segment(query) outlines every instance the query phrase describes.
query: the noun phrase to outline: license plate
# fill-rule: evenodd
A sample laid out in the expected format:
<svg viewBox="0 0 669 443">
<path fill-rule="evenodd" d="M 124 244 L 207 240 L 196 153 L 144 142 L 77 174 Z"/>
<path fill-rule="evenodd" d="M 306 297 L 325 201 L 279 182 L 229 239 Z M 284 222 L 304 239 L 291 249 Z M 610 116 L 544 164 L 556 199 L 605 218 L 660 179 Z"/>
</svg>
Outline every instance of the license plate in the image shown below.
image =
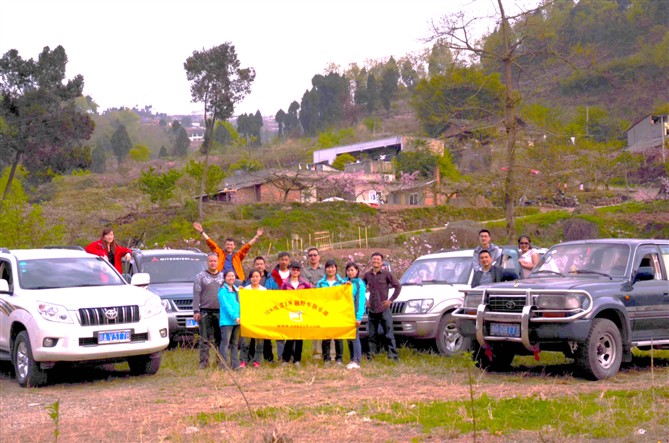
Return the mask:
<svg viewBox="0 0 669 443">
<path fill-rule="evenodd" d="M 98 344 L 104 344 L 123 343 L 131 341 L 131 330 L 120 330 L 118 331 L 104 331 L 98 333 Z"/>
<path fill-rule="evenodd" d="M 195 328 L 199 327 L 199 325 L 197 321 L 196 321 L 192 318 L 187 318 L 186 321 L 186 328 Z"/>
<path fill-rule="evenodd" d="M 513 337 L 520 337 L 520 325 L 516 324 L 496 323 L 490 323 L 490 336 Z"/>
</svg>

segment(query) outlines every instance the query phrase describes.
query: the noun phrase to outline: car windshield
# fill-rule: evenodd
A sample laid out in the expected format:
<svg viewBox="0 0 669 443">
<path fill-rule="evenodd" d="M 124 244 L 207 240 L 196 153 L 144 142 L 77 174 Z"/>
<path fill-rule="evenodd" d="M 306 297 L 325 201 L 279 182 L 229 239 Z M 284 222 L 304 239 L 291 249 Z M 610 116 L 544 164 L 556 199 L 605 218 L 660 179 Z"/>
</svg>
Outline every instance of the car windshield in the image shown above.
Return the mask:
<svg viewBox="0 0 669 443">
<path fill-rule="evenodd" d="M 92 257 L 34 259 L 30 260 L 21 260 L 18 264 L 20 287 L 24 289 L 46 289 L 75 287 L 121 285 L 126 284 L 123 280 L 108 262 L 100 257 L 90 256 Z"/>
<path fill-rule="evenodd" d="M 414 261 L 401 278 L 400 283 L 403 285 L 434 283 L 467 284 L 471 273 L 472 263 L 471 257 L 445 257 L 443 258 L 422 259 Z"/>
<path fill-rule="evenodd" d="M 625 275 L 629 258 L 631 254 L 629 245 L 602 243 L 585 243 L 581 244 L 556 245 L 548 251 L 532 272 L 532 276 L 561 274 L 598 274 L 612 277 Z"/>
<path fill-rule="evenodd" d="M 207 261 L 206 256 L 184 256 L 173 255 L 169 256 L 161 256 L 145 257 L 141 263 L 141 272 L 149 273 L 151 284 L 162 283 L 193 282 L 197 274 L 207 268 Z"/>
</svg>

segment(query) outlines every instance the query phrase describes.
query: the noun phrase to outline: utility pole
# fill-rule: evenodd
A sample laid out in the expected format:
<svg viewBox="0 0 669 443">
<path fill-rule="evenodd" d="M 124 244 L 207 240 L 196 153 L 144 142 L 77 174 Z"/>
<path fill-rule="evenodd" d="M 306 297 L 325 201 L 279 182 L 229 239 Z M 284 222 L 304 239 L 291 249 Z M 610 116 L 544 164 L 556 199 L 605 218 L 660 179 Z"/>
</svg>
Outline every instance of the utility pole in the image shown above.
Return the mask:
<svg viewBox="0 0 669 443">
<path fill-rule="evenodd" d="M 661 141 L 662 145 L 661 148 L 662 160 L 663 164 L 666 164 L 665 151 L 665 137 L 666 129 L 667 115 L 651 115 L 651 124 L 655 124 L 660 123 L 661 137 Z"/>
</svg>

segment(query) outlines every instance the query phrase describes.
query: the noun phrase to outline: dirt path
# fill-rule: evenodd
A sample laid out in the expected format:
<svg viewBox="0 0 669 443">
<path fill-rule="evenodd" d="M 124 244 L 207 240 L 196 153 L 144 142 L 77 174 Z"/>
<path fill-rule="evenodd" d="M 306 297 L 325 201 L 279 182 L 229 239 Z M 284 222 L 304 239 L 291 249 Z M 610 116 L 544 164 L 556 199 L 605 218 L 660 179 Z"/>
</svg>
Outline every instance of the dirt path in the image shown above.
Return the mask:
<svg viewBox="0 0 669 443">
<path fill-rule="evenodd" d="M 351 372 L 341 368 L 324 368 L 308 362 L 304 369 L 273 367 L 267 366 L 234 374 L 250 406 L 260 417 L 255 421 L 250 418 L 244 399 L 227 373 L 213 369 L 177 371 L 169 368 L 155 376 L 132 377 L 122 370 L 76 370 L 62 376 L 52 385 L 37 389 L 23 389 L 18 386 L 4 365 L 0 374 L 0 441 L 52 441 L 55 426 L 47 411 L 49 405 L 60 401 L 60 441 L 162 441 L 166 439 L 189 441 L 262 441 L 262 435 L 286 434 L 296 441 L 402 441 L 426 437 L 415 425 L 389 425 L 369 418 L 364 411 L 390 411 L 390 404 L 432 401 L 465 400 L 469 398 L 470 388 L 462 371 L 428 368 L 428 374 L 416 367 L 366 365 L 359 371 Z M 667 386 L 669 382 L 669 366 L 656 368 L 653 374 L 646 368 L 625 370 L 612 380 L 603 382 L 590 382 L 571 377 L 567 367 L 554 367 L 548 375 L 537 369 L 521 369 L 513 374 L 484 374 L 475 370 L 474 392 L 477 397 L 485 394 L 494 398 L 529 396 L 546 398 L 612 390 L 646 389 L 650 386 Z M 215 420 L 215 414 L 224 414 L 228 419 Z M 453 438 L 457 435 L 436 438 Z"/>
</svg>

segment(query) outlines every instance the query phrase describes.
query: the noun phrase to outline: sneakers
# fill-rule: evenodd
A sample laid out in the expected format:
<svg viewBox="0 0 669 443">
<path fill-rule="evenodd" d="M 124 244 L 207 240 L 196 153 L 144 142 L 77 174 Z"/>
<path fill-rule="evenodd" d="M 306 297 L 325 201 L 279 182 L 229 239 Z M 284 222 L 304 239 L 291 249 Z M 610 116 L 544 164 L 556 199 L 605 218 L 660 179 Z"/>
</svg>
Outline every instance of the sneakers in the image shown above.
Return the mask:
<svg viewBox="0 0 669 443">
<path fill-rule="evenodd" d="M 207 369 L 208 365 L 208 363 L 202 362 L 199 365 L 199 369 Z"/>
<path fill-rule="evenodd" d="M 240 361 L 239 367 L 241 368 L 245 368 L 247 366 L 246 362 L 242 361 L 241 363 Z"/>
<path fill-rule="evenodd" d="M 351 361 L 350 363 L 346 365 L 346 369 L 360 369 L 360 365 L 356 362 L 355 361 Z"/>
<path fill-rule="evenodd" d="M 296 367 L 300 367 L 301 365 L 300 361 L 296 361 L 295 363 L 294 361 L 294 366 Z"/>
<path fill-rule="evenodd" d="M 290 362 L 283 361 L 281 364 L 282 367 L 287 367 L 289 363 Z"/>
<path fill-rule="evenodd" d="M 256 362 L 253 362 L 252 367 L 257 368 L 261 366 L 260 363 Z"/>
<path fill-rule="evenodd" d="M 343 363 L 341 360 L 336 360 L 336 365 L 341 366 Z"/>
</svg>

